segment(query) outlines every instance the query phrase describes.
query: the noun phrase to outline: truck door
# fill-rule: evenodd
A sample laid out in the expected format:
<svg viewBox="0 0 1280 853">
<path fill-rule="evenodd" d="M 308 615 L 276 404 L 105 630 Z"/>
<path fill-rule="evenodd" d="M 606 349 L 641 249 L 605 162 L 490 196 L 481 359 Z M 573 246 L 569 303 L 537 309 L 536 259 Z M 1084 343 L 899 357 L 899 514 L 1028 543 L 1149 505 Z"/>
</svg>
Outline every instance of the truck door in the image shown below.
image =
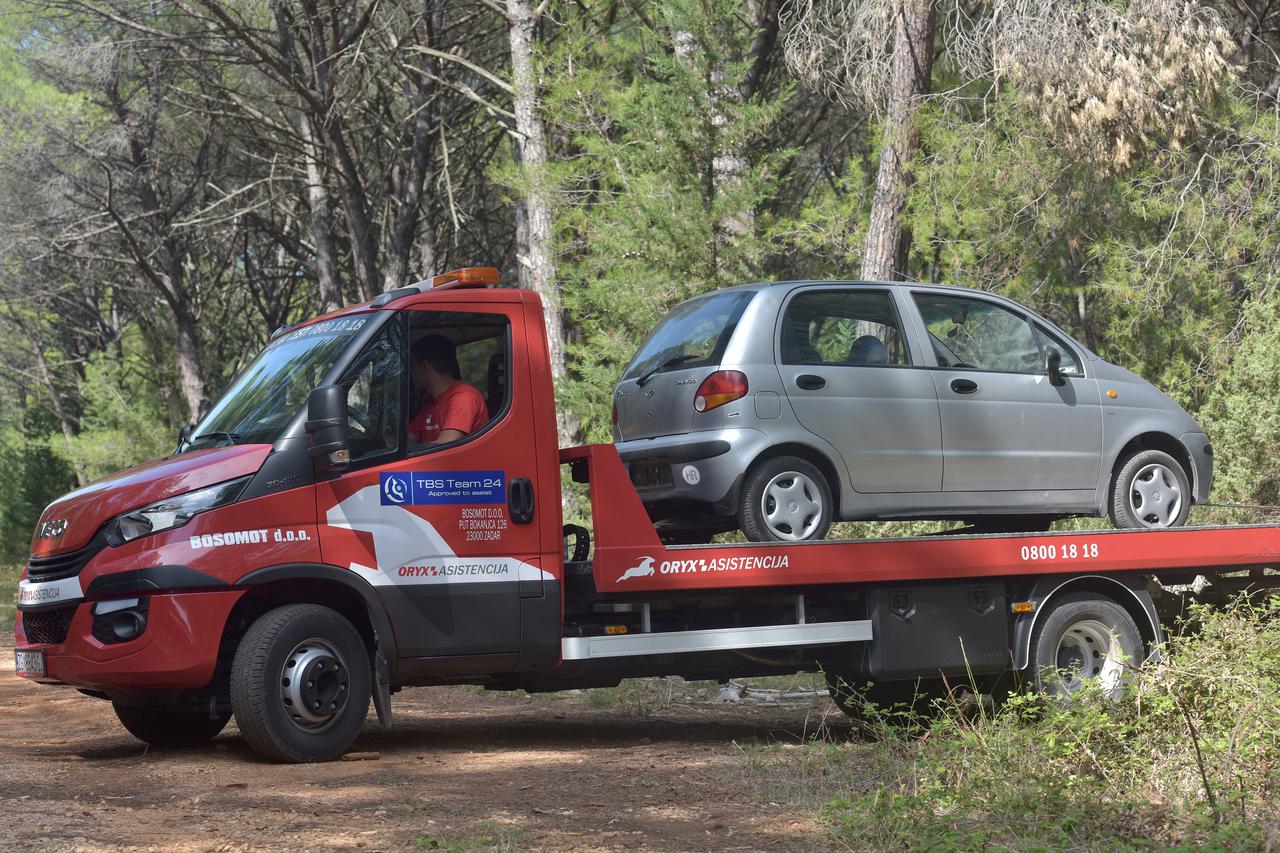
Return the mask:
<svg viewBox="0 0 1280 853">
<path fill-rule="evenodd" d="M 349 422 L 352 438 L 352 468 L 317 487 L 325 561 L 353 569 L 375 586 L 392 619 L 400 658 L 516 654 L 520 647 L 520 597 L 542 595 L 539 525 L 530 522 L 535 452 L 529 375 L 515 342 L 524 341 L 524 317 L 515 304 L 451 303 L 446 310 L 411 307 L 392 321 L 347 372 Z"/>
</svg>

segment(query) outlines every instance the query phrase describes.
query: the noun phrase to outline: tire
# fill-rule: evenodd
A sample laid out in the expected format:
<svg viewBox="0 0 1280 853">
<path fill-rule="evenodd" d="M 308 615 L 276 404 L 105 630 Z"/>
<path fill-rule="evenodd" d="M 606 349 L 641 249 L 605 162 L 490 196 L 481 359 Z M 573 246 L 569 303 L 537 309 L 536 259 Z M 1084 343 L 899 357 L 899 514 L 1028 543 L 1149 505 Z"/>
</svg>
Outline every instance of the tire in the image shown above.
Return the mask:
<svg viewBox="0 0 1280 853">
<path fill-rule="evenodd" d="M 1041 614 L 1031 638 L 1028 660 L 1030 671 L 1027 679 L 1039 693 L 1061 700 L 1067 700 L 1093 680 L 1100 680 L 1099 690 L 1105 698 L 1116 699 L 1122 695 L 1127 674 L 1143 660 L 1144 640 L 1132 616 L 1116 602 L 1094 593 L 1078 592 L 1065 594 L 1052 602 L 1048 611 Z"/>
<path fill-rule="evenodd" d="M 271 610 L 253 623 L 238 645 L 231 670 L 231 699 L 236 721 L 244 738 L 257 753 L 274 760 L 299 763 L 331 761 L 341 756 L 356 738 L 367 714 L 371 693 L 370 654 L 361 637 L 349 621 L 331 609 L 311 604 L 294 604 Z"/>
<path fill-rule="evenodd" d="M 1118 465 L 1113 479 L 1109 505 L 1109 515 L 1115 527 L 1124 529 L 1143 528 L 1168 528 L 1182 526 L 1188 518 L 1192 499 L 1192 493 L 1189 478 L 1182 465 L 1167 453 L 1151 449 L 1138 451 L 1122 459 Z"/>
<path fill-rule="evenodd" d="M 139 707 L 113 702 L 113 708 L 122 725 L 136 738 L 155 747 L 170 747 L 191 746 L 209 741 L 220 733 L 231 717 L 229 713 L 211 717 L 207 712 L 177 711 L 162 707 Z"/>
<path fill-rule="evenodd" d="M 750 470 L 743 485 L 739 501 L 738 521 L 740 528 L 749 540 L 757 542 L 784 541 L 812 541 L 824 538 L 831 524 L 833 499 L 831 489 L 825 477 L 816 466 L 804 459 L 792 456 L 780 456 L 763 461 Z"/>
</svg>

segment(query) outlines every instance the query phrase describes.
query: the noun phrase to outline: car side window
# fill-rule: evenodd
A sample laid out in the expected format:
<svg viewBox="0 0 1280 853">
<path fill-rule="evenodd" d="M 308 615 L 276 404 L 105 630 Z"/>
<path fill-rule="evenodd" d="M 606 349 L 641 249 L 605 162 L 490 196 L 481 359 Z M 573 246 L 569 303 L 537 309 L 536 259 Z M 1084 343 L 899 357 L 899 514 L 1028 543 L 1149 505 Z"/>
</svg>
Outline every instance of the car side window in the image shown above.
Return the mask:
<svg viewBox="0 0 1280 853">
<path fill-rule="evenodd" d="M 891 295 L 886 291 L 847 288 L 839 290 L 805 291 L 791 299 L 784 312 L 781 331 L 781 359 L 786 364 L 862 366 L 893 366 L 910 364 L 910 359 Z"/>
<path fill-rule="evenodd" d="M 399 448 L 403 410 L 404 364 L 403 324 L 394 320 L 387 324 L 365 348 L 347 370 L 340 382 L 347 390 L 348 431 L 350 446 L 351 462 L 356 463 L 396 454 Z"/>
<path fill-rule="evenodd" d="M 509 317 L 500 313 L 429 311 L 411 311 L 409 332 L 409 373 L 408 441 L 410 454 L 426 452 L 442 446 L 465 441 L 485 430 L 508 409 L 512 394 L 512 355 Z"/>
<path fill-rule="evenodd" d="M 913 298 L 927 329 L 934 354 L 939 366 L 1023 373 L 1043 372 L 1043 360 L 1040 348 L 1028 322 L 1024 317 L 997 304 L 979 299 L 918 291 Z"/>
<path fill-rule="evenodd" d="M 1060 352 L 1062 357 L 1060 371 L 1063 375 L 1072 376 L 1084 376 L 1083 366 L 1076 355 L 1074 349 L 1068 345 L 1058 336 L 1042 326 L 1037 322 L 1034 326 L 1035 332 L 1042 349 L 1046 350 L 1050 347 L 1056 348 Z"/>
</svg>

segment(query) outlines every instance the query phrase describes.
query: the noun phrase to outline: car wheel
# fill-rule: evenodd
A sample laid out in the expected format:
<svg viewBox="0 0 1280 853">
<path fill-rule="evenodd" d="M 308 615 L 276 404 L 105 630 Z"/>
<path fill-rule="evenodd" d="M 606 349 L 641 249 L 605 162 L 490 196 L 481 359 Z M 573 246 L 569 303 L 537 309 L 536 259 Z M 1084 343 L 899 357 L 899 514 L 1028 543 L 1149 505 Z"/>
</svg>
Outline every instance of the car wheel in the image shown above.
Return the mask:
<svg viewBox="0 0 1280 853">
<path fill-rule="evenodd" d="M 1148 449 L 1136 452 L 1123 459 L 1118 466 L 1113 480 L 1109 514 L 1116 528 L 1169 528 L 1184 525 L 1189 515 L 1191 500 L 1191 489 L 1189 479 L 1182 466 L 1170 455 L 1161 451 Z"/>
<path fill-rule="evenodd" d="M 349 621 L 330 608 L 309 604 L 296 604 L 273 609 L 253 623 L 239 644 L 231 670 L 231 699 L 239 730 L 255 751 L 274 760 L 297 762 L 329 761 L 340 757 L 356 738 L 367 714 L 371 693 L 371 669 L 369 653 L 361 637 Z"/>
<path fill-rule="evenodd" d="M 747 476 L 741 492 L 738 517 L 740 528 L 749 540 L 758 542 L 777 541 L 805 541 L 822 539 L 829 529 L 832 516 L 832 495 L 826 479 L 816 466 L 804 459 L 791 456 L 782 456 L 769 459 L 753 467 Z"/>
<path fill-rule="evenodd" d="M 222 731 L 230 717 L 229 713 L 212 716 L 207 712 L 191 711 L 178 711 L 161 707 L 139 707 L 113 702 L 113 708 L 122 725 L 136 738 L 155 747 L 191 746 L 210 740 Z"/>
<path fill-rule="evenodd" d="M 1028 660 L 1031 668 L 1030 679 L 1039 693 L 1064 701 L 1093 682 L 1106 698 L 1120 698 L 1129 671 L 1141 661 L 1144 641 L 1131 615 L 1113 600 L 1091 593 L 1069 593 L 1053 602 L 1049 610 L 1041 614 L 1031 640 Z"/>
</svg>

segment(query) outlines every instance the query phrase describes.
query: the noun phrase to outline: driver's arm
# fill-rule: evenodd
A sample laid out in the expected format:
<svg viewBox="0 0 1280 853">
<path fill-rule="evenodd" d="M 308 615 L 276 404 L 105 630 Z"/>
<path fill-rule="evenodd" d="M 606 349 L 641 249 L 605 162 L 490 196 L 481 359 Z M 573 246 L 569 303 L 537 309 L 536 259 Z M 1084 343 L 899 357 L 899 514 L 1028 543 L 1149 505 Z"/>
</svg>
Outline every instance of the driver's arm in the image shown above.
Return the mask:
<svg viewBox="0 0 1280 853">
<path fill-rule="evenodd" d="M 446 429 L 441 431 L 434 442 L 427 443 L 427 447 L 440 444 L 444 444 L 459 440 L 467 434 L 462 431 L 455 429 Z"/>
</svg>

